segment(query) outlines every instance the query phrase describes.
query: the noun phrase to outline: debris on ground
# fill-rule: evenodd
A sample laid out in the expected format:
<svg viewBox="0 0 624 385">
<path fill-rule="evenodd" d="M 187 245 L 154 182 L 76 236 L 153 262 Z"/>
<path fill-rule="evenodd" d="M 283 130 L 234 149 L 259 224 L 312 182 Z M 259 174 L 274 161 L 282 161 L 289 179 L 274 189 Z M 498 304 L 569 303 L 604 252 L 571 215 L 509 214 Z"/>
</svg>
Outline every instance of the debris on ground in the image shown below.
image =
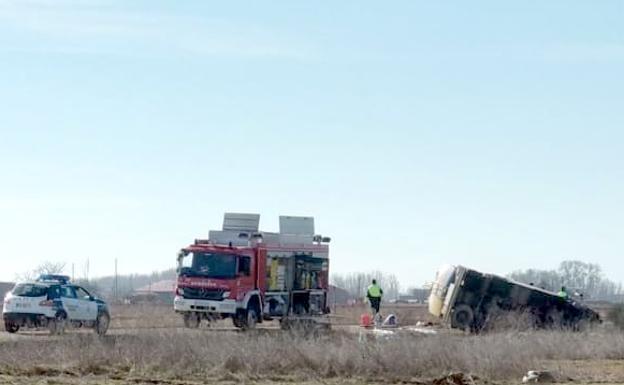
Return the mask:
<svg viewBox="0 0 624 385">
<path fill-rule="evenodd" d="M 522 383 L 540 382 L 543 383 L 555 382 L 555 379 L 552 373 L 548 371 L 541 371 L 529 370 L 525 376 L 523 376 Z"/>
<path fill-rule="evenodd" d="M 404 336 L 409 334 L 413 335 L 417 334 L 424 335 L 438 335 L 438 330 L 430 327 L 408 326 L 385 326 L 377 327 L 373 326 L 360 328 L 358 334 L 360 343 L 372 339 L 391 339 L 397 337 Z"/>
<path fill-rule="evenodd" d="M 378 336 L 386 336 L 384 337 L 392 336 L 396 333 L 395 332 L 391 330 L 387 330 L 376 328 L 372 330 L 372 333 Z"/>
<path fill-rule="evenodd" d="M 408 327 L 404 329 L 410 332 L 423 334 L 430 335 L 434 335 L 438 333 L 435 329 L 421 327 L 415 326 L 411 327 Z"/>
<path fill-rule="evenodd" d="M 459 372 L 455 373 L 450 373 L 449 375 L 439 378 L 433 380 L 431 385 L 474 385 L 477 377 L 466 374 Z"/>
<path fill-rule="evenodd" d="M 383 322 L 382 325 L 382 327 L 387 328 L 394 328 L 398 327 L 398 320 L 395 314 L 389 314 Z"/>
<path fill-rule="evenodd" d="M 368 328 L 373 326 L 373 320 L 370 314 L 368 313 L 363 313 L 360 317 L 360 326 Z"/>
<path fill-rule="evenodd" d="M 381 314 L 380 313 L 376 313 L 374 317 L 374 323 L 375 327 L 378 327 L 382 325 L 383 319 Z"/>
</svg>

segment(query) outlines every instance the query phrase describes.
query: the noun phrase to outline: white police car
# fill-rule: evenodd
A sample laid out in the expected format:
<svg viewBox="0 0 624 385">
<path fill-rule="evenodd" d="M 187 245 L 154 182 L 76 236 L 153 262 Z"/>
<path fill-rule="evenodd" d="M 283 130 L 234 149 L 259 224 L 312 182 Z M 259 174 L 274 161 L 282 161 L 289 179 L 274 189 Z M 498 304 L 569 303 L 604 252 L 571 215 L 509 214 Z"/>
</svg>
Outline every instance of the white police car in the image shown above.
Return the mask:
<svg viewBox="0 0 624 385">
<path fill-rule="evenodd" d="M 43 275 L 35 281 L 18 283 L 4 298 L 3 315 L 5 330 L 10 333 L 15 333 L 22 327 L 37 328 L 48 328 L 51 334 L 59 334 L 63 332 L 66 326 L 93 328 L 100 335 L 106 334 L 110 321 L 110 315 L 106 303 L 90 294 L 83 288 L 69 282 L 69 277 L 54 275 Z"/>
</svg>

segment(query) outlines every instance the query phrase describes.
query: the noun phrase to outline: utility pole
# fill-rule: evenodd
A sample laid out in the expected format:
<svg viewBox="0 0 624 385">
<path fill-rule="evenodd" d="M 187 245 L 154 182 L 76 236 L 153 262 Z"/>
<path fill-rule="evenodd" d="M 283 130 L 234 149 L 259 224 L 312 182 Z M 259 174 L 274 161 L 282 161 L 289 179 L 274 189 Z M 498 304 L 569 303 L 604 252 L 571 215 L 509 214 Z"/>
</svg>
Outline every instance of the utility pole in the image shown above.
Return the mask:
<svg viewBox="0 0 624 385">
<path fill-rule="evenodd" d="M 114 293 L 115 301 L 116 303 L 118 300 L 118 273 L 117 266 L 118 268 L 117 258 L 115 258 L 115 278 L 114 285 L 115 285 L 114 289 Z"/>
</svg>

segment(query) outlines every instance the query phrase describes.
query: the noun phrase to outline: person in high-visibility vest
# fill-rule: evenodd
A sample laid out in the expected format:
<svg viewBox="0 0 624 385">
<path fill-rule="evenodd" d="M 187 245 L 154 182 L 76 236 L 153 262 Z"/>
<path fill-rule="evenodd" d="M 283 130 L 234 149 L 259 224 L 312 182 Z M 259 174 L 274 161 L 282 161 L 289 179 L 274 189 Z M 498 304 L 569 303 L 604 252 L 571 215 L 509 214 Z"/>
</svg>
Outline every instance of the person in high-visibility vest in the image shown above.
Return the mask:
<svg viewBox="0 0 624 385">
<path fill-rule="evenodd" d="M 379 313 L 381 299 L 383 294 L 383 290 L 381 288 L 377 283 L 376 279 L 372 279 L 372 284 L 368 287 L 366 296 L 370 303 L 371 307 L 375 314 Z"/>
<path fill-rule="evenodd" d="M 558 293 L 558 296 L 564 299 L 566 299 L 568 298 L 568 294 L 565 287 L 563 285 Z"/>
</svg>

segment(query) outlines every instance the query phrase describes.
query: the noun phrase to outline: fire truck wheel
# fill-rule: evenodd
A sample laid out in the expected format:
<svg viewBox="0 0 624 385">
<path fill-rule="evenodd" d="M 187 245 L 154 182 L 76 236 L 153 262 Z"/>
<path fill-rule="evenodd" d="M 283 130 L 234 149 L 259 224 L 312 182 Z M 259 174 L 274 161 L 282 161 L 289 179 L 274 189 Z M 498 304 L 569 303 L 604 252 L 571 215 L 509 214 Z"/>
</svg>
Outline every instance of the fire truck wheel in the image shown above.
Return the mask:
<svg viewBox="0 0 624 385">
<path fill-rule="evenodd" d="M 453 325 L 461 329 L 470 329 L 472 325 L 474 318 L 474 313 L 471 307 L 465 304 L 462 304 L 455 307 L 452 318 Z"/>
<path fill-rule="evenodd" d="M 5 330 L 9 333 L 15 333 L 19 330 L 20 326 L 16 324 L 6 321 L 5 322 Z"/>
<path fill-rule="evenodd" d="M 250 307 L 247 311 L 245 322 L 245 329 L 253 329 L 255 328 L 258 321 L 258 315 L 257 311 L 254 307 Z"/>
<path fill-rule="evenodd" d="M 232 315 L 232 320 L 235 327 L 241 329 L 239 328 L 243 328 L 243 321 L 241 317 L 237 314 L 233 316 Z"/>
<path fill-rule="evenodd" d="M 198 313 L 195 313 L 189 312 L 184 314 L 184 323 L 187 328 L 198 328 L 200 323 L 200 317 Z"/>
</svg>

